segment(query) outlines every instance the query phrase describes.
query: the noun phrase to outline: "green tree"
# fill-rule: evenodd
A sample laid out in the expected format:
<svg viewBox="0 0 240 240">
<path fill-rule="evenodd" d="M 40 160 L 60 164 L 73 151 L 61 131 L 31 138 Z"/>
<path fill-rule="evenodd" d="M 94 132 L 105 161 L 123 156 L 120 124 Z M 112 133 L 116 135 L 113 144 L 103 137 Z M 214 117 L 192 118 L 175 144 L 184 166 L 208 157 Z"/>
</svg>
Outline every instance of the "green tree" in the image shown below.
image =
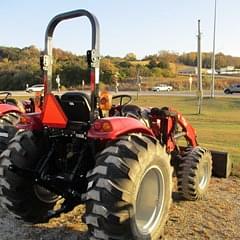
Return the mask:
<svg viewBox="0 0 240 240">
<path fill-rule="evenodd" d="M 151 69 L 158 67 L 158 63 L 157 60 L 153 59 L 152 58 L 149 62 L 148 67 Z"/>
<path fill-rule="evenodd" d="M 117 72 L 118 72 L 118 68 L 112 63 L 110 59 L 103 58 L 101 62 L 100 61 L 101 75 L 101 79 L 104 83 L 109 84 L 113 83 L 114 77 Z"/>
<path fill-rule="evenodd" d="M 136 61 L 136 55 L 133 53 L 130 53 L 126 54 L 127 55 L 123 58 L 126 59 L 128 61 Z"/>
<path fill-rule="evenodd" d="M 169 69 L 170 66 L 168 61 L 164 59 L 162 59 L 162 61 L 161 59 L 157 65 L 159 67 L 165 69 Z"/>
</svg>

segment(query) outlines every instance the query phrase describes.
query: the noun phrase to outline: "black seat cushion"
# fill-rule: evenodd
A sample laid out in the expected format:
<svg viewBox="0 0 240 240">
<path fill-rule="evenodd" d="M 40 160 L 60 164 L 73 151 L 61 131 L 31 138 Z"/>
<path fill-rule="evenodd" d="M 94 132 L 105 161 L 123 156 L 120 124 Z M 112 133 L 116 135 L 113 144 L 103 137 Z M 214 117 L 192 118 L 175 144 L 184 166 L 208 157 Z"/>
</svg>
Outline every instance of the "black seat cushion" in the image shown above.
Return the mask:
<svg viewBox="0 0 240 240">
<path fill-rule="evenodd" d="M 90 103 L 90 99 L 88 95 L 84 93 L 80 92 L 70 92 L 63 94 L 61 97 L 61 105 L 67 117 L 68 117 L 69 121 L 73 121 L 88 122 L 90 119 L 90 110 L 91 112 Z"/>
</svg>

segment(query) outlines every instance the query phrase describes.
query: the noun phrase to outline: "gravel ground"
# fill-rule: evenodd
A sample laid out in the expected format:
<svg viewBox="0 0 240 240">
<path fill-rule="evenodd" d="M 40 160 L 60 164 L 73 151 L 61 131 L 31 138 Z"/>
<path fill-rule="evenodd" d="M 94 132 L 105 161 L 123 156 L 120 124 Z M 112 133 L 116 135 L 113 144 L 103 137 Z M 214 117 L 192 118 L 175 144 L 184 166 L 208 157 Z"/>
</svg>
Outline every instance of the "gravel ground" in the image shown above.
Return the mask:
<svg viewBox="0 0 240 240">
<path fill-rule="evenodd" d="M 194 202 L 180 200 L 178 195 L 175 191 L 172 196 L 174 198 L 170 213 L 169 220 L 165 228 L 164 240 L 177 240 L 210 239 L 225 240 L 240 239 L 240 178 L 235 177 L 231 177 L 227 179 L 222 179 L 212 178 L 206 197 L 202 200 Z M 88 239 L 84 236 L 88 227 L 81 222 L 81 216 L 84 211 L 84 206 L 77 207 L 71 212 L 67 214 L 62 214 L 60 218 L 51 219 L 48 224 L 30 225 L 15 219 L 4 210 L 0 208 L 0 240 L 11 240 L 15 239 L 20 240 L 81 240 Z"/>
</svg>

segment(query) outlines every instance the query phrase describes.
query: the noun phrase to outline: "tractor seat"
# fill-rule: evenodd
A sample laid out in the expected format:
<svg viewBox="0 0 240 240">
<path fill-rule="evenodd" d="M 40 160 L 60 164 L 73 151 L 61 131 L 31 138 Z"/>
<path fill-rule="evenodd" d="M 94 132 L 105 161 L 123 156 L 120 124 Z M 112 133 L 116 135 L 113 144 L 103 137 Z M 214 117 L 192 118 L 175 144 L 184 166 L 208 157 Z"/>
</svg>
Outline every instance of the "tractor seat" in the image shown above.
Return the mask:
<svg viewBox="0 0 240 240">
<path fill-rule="evenodd" d="M 69 92 L 62 95 L 60 101 L 61 99 L 61 104 L 62 108 L 66 115 L 69 121 L 78 122 L 88 122 L 90 119 L 90 113 L 91 109 L 90 104 L 90 99 L 88 95 L 82 92 Z"/>
</svg>

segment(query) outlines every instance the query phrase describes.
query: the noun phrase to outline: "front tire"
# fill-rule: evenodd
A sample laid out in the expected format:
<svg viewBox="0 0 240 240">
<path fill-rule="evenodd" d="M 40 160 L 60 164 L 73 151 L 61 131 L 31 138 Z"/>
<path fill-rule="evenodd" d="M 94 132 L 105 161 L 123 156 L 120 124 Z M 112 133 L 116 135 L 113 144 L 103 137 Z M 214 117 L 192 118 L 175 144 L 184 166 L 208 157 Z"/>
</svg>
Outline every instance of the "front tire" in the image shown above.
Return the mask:
<svg viewBox="0 0 240 240">
<path fill-rule="evenodd" d="M 211 153 L 207 150 L 198 146 L 193 148 L 191 147 L 186 150 L 181 159 L 181 162 L 179 166 L 178 177 L 178 189 L 180 193 L 185 199 L 190 200 L 195 200 L 203 198 L 206 192 L 211 178 L 212 170 L 212 160 Z"/>
<path fill-rule="evenodd" d="M 40 136 L 36 137 L 32 132 L 28 131 L 26 132 L 21 132 L 12 139 L 8 145 L 8 149 L 3 152 L 0 159 L 0 190 L 0 198 L 1 206 L 7 209 L 19 218 L 23 219 L 24 221 L 36 223 L 39 222 L 43 222 L 47 220 L 47 214 L 49 210 L 53 209 L 58 197 L 44 188 L 35 183 L 33 179 L 23 176 L 11 171 L 11 166 L 15 166 L 19 169 L 34 170 L 43 153 L 44 145 L 44 141 Z"/>
<path fill-rule="evenodd" d="M 172 170 L 170 164 L 170 158 L 164 147 L 160 146 L 157 141 L 153 138 L 139 134 L 132 134 L 127 136 L 123 136 L 111 144 L 97 156 L 95 168 L 88 173 L 88 189 L 86 195 L 86 213 L 85 220 L 89 229 L 90 239 L 121 239 L 144 240 L 150 239 L 157 240 L 163 232 L 165 223 L 166 223 L 171 202 L 172 186 Z"/>
<path fill-rule="evenodd" d="M 228 89 L 227 89 L 223 92 L 226 94 L 232 94 L 230 90 Z"/>
</svg>

